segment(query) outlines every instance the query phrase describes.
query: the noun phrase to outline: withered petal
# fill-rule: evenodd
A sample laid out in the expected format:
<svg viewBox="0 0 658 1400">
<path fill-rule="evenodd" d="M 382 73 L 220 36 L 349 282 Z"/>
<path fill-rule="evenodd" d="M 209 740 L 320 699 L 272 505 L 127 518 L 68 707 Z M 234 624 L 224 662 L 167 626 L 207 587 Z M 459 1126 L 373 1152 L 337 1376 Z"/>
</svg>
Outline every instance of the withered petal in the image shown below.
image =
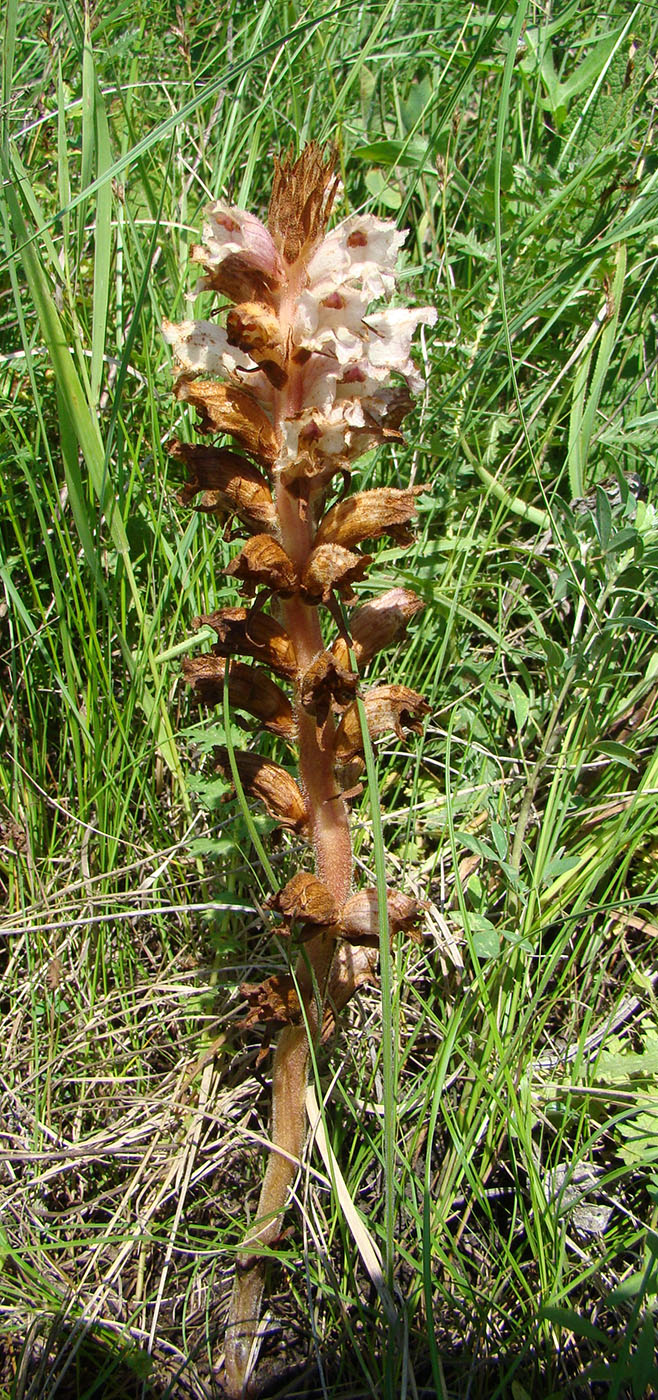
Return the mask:
<svg viewBox="0 0 658 1400">
<path fill-rule="evenodd" d="M 339 912 L 337 903 L 327 886 L 311 873 L 298 872 L 286 885 L 268 900 L 269 906 L 278 912 L 286 919 L 303 921 L 315 925 L 333 924 L 337 921 Z"/>
<path fill-rule="evenodd" d="M 323 1016 L 322 1041 L 326 1041 L 334 1031 L 337 1017 L 354 994 L 362 985 L 375 984 L 377 980 L 375 971 L 379 949 L 352 945 L 347 941 L 338 943 L 329 978 L 327 992 L 327 1001 Z"/>
<path fill-rule="evenodd" d="M 241 1024 L 245 1027 L 257 1024 L 299 1024 L 302 1018 L 300 1003 L 291 974 L 277 974 L 258 984 L 244 983 L 240 985 L 240 992 L 251 1008 Z"/>
<path fill-rule="evenodd" d="M 351 638 L 351 646 L 358 666 L 362 670 L 380 650 L 400 640 L 414 615 L 425 607 L 423 600 L 410 590 L 398 586 L 354 610 L 350 616 L 349 627 Z M 338 637 L 332 645 L 332 652 L 343 666 L 349 665 L 350 646 L 344 637 Z"/>
<path fill-rule="evenodd" d="M 429 713 L 430 707 L 421 695 L 405 686 L 395 685 L 385 685 L 369 690 L 363 698 L 369 734 L 374 738 L 383 733 L 392 731 L 401 739 L 405 738 L 404 729 L 422 733 L 422 717 Z M 363 751 L 363 740 L 357 705 L 355 701 L 345 712 L 336 732 L 335 743 L 336 760 L 343 765 Z"/>
<path fill-rule="evenodd" d="M 400 532 L 417 511 L 416 498 L 426 488 L 421 486 L 406 488 L 377 488 L 354 495 L 339 502 L 328 511 L 321 522 L 315 540 L 316 547 L 333 542 L 349 550 L 366 539 L 377 538 L 386 533 L 392 534 L 403 543 L 408 536 L 407 531 Z"/>
<path fill-rule="evenodd" d="M 286 348 L 281 329 L 281 322 L 274 312 L 256 302 L 247 301 L 236 306 L 229 312 L 227 319 L 227 330 L 229 344 L 237 346 L 259 364 L 264 359 L 273 359 L 282 365 L 285 358 Z"/>
<path fill-rule="evenodd" d="M 232 661 L 229 672 L 229 699 L 232 707 L 243 710 L 260 721 L 266 730 L 289 741 L 294 738 L 295 727 L 291 703 L 283 692 L 261 667 L 254 667 L 238 661 Z M 186 680 L 194 689 L 199 699 L 208 705 L 219 705 L 223 697 L 225 679 L 226 661 L 212 652 L 183 660 L 183 672 Z"/>
<path fill-rule="evenodd" d="M 245 543 L 238 554 L 226 568 L 226 573 L 245 582 L 248 591 L 252 592 L 262 586 L 284 597 L 290 597 L 298 588 L 297 572 L 294 565 L 280 543 L 267 534 L 258 534 Z"/>
<path fill-rule="evenodd" d="M 226 297 L 234 303 L 248 302 L 258 302 L 270 308 L 274 305 L 273 292 L 277 290 L 280 284 L 275 275 L 270 275 L 263 270 L 246 251 L 229 254 L 216 266 L 209 267 L 205 260 L 205 251 L 203 245 L 194 245 L 191 250 L 191 260 L 203 264 L 206 274 L 202 285 L 208 290 L 213 290 Z"/>
<path fill-rule="evenodd" d="M 235 756 L 240 780 L 246 790 L 261 801 L 269 814 L 284 827 L 299 832 L 305 828 L 307 821 L 306 806 L 298 785 L 289 773 L 278 764 L 255 753 L 236 752 Z M 227 748 L 219 747 L 212 751 L 218 765 L 230 778 L 231 767 Z"/>
<path fill-rule="evenodd" d="M 223 432 L 233 437 L 263 465 L 270 466 L 276 458 L 278 447 L 276 434 L 264 410 L 249 393 L 231 384 L 226 384 L 211 380 L 191 380 L 183 378 L 177 382 L 175 393 L 178 399 L 188 403 L 202 414 L 201 430 L 209 432 Z"/>
<path fill-rule="evenodd" d="M 376 888 L 367 888 L 356 893 L 348 899 L 340 912 L 339 924 L 342 937 L 358 945 L 376 945 L 379 941 L 378 895 Z M 401 931 L 413 932 L 422 917 L 422 912 L 418 903 L 415 899 L 400 892 L 388 890 L 387 897 L 388 924 L 391 936 Z"/>
<path fill-rule="evenodd" d="M 216 512 L 224 508 L 234 513 L 251 528 L 275 527 L 277 517 L 271 491 L 263 475 L 247 458 L 229 450 L 202 445 L 187 444 L 174 438 L 168 445 L 170 455 L 185 463 L 190 473 L 190 481 L 177 493 L 181 504 L 188 504 L 199 492 L 203 492 L 202 500 L 196 505 L 199 510 Z"/>
<path fill-rule="evenodd" d="M 316 716 L 319 724 L 324 724 L 330 709 L 343 710 L 354 700 L 359 677 L 357 673 L 342 665 L 331 652 L 325 650 L 317 656 L 302 676 L 300 690 L 300 699 L 302 707 L 309 713 Z"/>
<path fill-rule="evenodd" d="M 245 655 L 266 664 L 280 676 L 291 679 L 296 677 L 298 668 L 294 646 L 287 632 L 273 617 L 257 608 L 250 610 L 239 607 L 221 609 L 210 615 L 202 615 L 193 624 L 197 629 L 204 624 L 211 626 L 219 638 L 215 650 L 221 656 Z"/>
<path fill-rule="evenodd" d="M 321 601 L 327 604 L 334 590 L 347 600 L 353 598 L 352 585 L 363 578 L 372 560 L 372 556 L 359 554 L 337 543 L 319 543 L 313 548 L 303 573 L 300 585 L 300 591 L 307 601 L 314 603 Z"/>
</svg>

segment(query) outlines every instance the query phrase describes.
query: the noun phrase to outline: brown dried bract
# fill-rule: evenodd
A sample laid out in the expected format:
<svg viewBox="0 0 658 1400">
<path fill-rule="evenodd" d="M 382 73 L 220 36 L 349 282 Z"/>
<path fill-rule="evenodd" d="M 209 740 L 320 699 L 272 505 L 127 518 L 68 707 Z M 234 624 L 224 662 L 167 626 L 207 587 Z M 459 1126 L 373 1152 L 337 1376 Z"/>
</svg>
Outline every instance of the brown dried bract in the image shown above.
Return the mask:
<svg viewBox="0 0 658 1400">
<path fill-rule="evenodd" d="M 240 987 L 240 992 L 249 1005 L 249 1011 L 241 1024 L 244 1028 L 258 1024 L 299 1024 L 301 1020 L 301 1007 L 291 974 L 277 974 L 258 984 L 243 983 Z"/>
<path fill-rule="evenodd" d="M 167 445 L 170 455 L 186 464 L 191 480 L 177 493 L 181 504 L 188 504 L 199 492 L 203 493 L 201 501 L 196 503 L 196 509 L 212 513 L 227 510 L 234 513 L 251 529 L 275 528 L 276 512 L 270 489 L 265 479 L 255 466 L 244 457 L 227 449 L 221 449 L 203 445 L 193 445 L 174 439 Z"/>
<path fill-rule="evenodd" d="M 319 725 L 324 724 L 330 709 L 342 711 L 351 703 L 355 695 L 359 677 L 357 673 L 342 665 L 330 651 L 322 651 L 314 660 L 302 677 L 300 691 L 301 706 L 310 714 L 315 715 Z"/>
<path fill-rule="evenodd" d="M 330 891 L 316 876 L 306 872 L 298 872 L 285 886 L 268 900 L 269 906 L 287 919 L 301 921 L 315 925 L 324 925 L 336 923 L 339 915 L 338 905 Z"/>
<path fill-rule="evenodd" d="M 377 398 L 377 419 L 367 415 L 368 422 L 377 427 L 382 440 L 395 441 L 404 441 L 403 436 L 399 430 L 401 423 L 414 407 L 414 398 L 406 384 L 397 384 L 380 389 Z"/>
<path fill-rule="evenodd" d="M 293 644 L 285 629 L 271 616 L 255 607 L 250 611 L 245 608 L 236 607 L 222 609 L 210 615 L 203 615 L 194 621 L 197 629 L 204 624 L 211 626 L 219 637 L 215 650 L 218 656 L 247 655 L 269 666 L 278 674 L 286 678 L 295 678 L 298 669 L 296 656 Z"/>
<path fill-rule="evenodd" d="M 352 585 L 363 578 L 372 560 L 372 556 L 359 554 L 336 543 L 324 543 L 316 546 L 311 553 L 300 583 L 300 592 L 309 603 L 328 602 L 334 589 L 347 601 L 353 598 Z"/>
<path fill-rule="evenodd" d="M 324 233 L 339 184 L 338 178 L 334 176 L 335 151 L 312 142 L 306 146 L 297 160 L 293 161 L 291 154 L 281 159 L 274 157 L 274 174 L 268 214 L 268 228 L 279 251 L 290 266 L 303 254 L 307 257 L 315 244 Z"/>
<path fill-rule="evenodd" d="M 233 437 L 262 464 L 268 466 L 274 462 L 278 449 L 276 434 L 263 409 L 247 392 L 230 384 L 224 384 L 210 380 L 190 380 L 183 378 L 177 382 L 176 395 L 178 399 L 188 403 L 199 411 L 202 416 L 201 430 L 208 432 L 223 432 Z"/>
<path fill-rule="evenodd" d="M 227 574 L 243 581 L 248 593 L 253 593 L 260 587 L 264 587 L 284 597 L 290 597 L 298 588 L 297 572 L 294 565 L 280 543 L 267 534 L 258 534 L 245 543 L 238 554 L 226 568 Z"/>
<path fill-rule="evenodd" d="M 295 728 L 291 704 L 284 693 L 262 668 L 250 666 L 242 662 L 231 661 L 229 673 L 229 697 L 231 706 L 245 711 L 260 721 L 264 728 L 278 736 L 289 741 L 294 738 Z M 186 658 L 183 662 L 183 672 L 186 680 L 194 689 L 199 699 L 209 705 L 217 705 L 223 700 L 226 666 L 225 660 L 212 653 L 192 658 Z"/>
<path fill-rule="evenodd" d="M 288 772 L 279 765 L 254 753 L 235 752 L 235 758 L 241 783 L 246 790 L 261 801 L 270 815 L 286 828 L 299 832 L 306 826 L 307 818 L 306 806 L 298 785 Z M 217 764 L 227 776 L 231 776 L 231 766 L 227 749 L 220 747 L 213 750 Z"/>
<path fill-rule="evenodd" d="M 269 307 L 274 305 L 273 293 L 278 290 L 280 283 L 274 275 L 270 276 L 260 266 L 256 266 L 248 252 L 228 254 L 217 267 L 208 267 L 204 255 L 206 251 L 202 245 L 194 245 L 191 250 L 191 260 L 203 265 L 206 275 L 202 282 L 202 288 L 215 291 L 237 304 L 243 302 L 254 301 Z"/>
<path fill-rule="evenodd" d="M 384 534 L 389 534 L 401 544 L 408 543 L 414 536 L 405 527 L 416 511 L 416 497 L 426 488 L 422 486 L 407 488 L 380 488 L 360 493 L 339 502 L 328 511 L 321 522 L 316 537 L 316 547 L 326 544 L 337 544 L 349 550 L 366 539 L 377 538 Z"/>
<path fill-rule="evenodd" d="M 340 932 L 345 939 L 357 945 L 376 946 L 379 941 L 378 891 L 372 887 L 358 892 L 347 900 L 340 913 Z M 416 900 L 399 892 L 387 891 L 388 926 L 391 936 L 402 931 L 412 934 L 423 915 Z"/>
<path fill-rule="evenodd" d="M 363 698 L 369 732 L 372 738 L 387 732 L 394 732 L 400 740 L 405 738 L 405 730 L 411 730 L 417 733 L 422 733 L 422 717 L 429 713 L 429 706 L 421 695 L 407 687 L 398 685 L 386 685 L 369 690 Z M 345 713 L 336 732 L 335 753 L 338 763 L 345 764 L 363 751 L 363 740 L 357 704 L 354 702 Z"/>
</svg>

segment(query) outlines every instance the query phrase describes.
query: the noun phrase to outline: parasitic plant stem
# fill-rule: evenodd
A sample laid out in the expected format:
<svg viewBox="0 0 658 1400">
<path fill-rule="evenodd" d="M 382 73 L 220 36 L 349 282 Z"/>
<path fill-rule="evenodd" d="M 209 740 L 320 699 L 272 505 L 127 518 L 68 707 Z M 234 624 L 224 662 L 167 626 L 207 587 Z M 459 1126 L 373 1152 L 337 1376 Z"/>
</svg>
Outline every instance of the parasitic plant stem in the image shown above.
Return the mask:
<svg viewBox="0 0 658 1400">
<path fill-rule="evenodd" d="M 397 258 L 406 235 L 372 215 L 353 215 L 326 232 L 337 189 L 333 156 L 311 143 L 297 159 L 276 160 L 267 226 L 254 216 L 219 200 L 208 208 L 203 243 L 191 255 L 206 271 L 202 285 L 230 301 L 225 330 L 214 321 L 189 321 L 163 327 L 178 364 L 177 397 L 200 411 L 202 432 L 231 438 L 232 447 L 171 442 L 171 453 L 185 462 L 190 476 L 180 499 L 198 498 L 198 509 L 233 519 L 246 540 L 226 571 L 243 586 L 246 602 L 204 617 L 218 637 L 211 652 L 184 662 L 186 677 L 204 703 L 218 704 L 227 686 L 229 703 L 251 716 L 281 749 L 284 763 L 252 751 L 234 756 L 242 785 L 284 829 L 309 843 L 314 871 L 299 870 L 269 902 L 293 948 L 293 970 L 241 988 L 249 1009 L 242 1026 L 282 1027 L 273 1060 L 271 1143 L 256 1216 L 238 1252 L 225 1344 L 225 1388 L 231 1398 L 246 1395 L 265 1279 L 265 1252 L 276 1243 L 306 1134 L 305 1101 L 310 1053 L 333 1032 L 337 1016 L 359 985 L 374 980 L 380 922 L 376 889 L 354 890 L 349 801 L 359 790 L 364 755 L 359 705 L 363 704 L 370 735 L 418 729 L 428 708 L 421 696 L 401 685 L 360 689 L 361 675 L 375 654 L 401 637 L 422 600 L 400 586 L 355 608 L 354 585 L 364 579 L 371 558 L 358 547 L 385 534 L 407 546 L 419 488 L 388 487 L 337 496 L 336 479 L 346 488 L 354 461 L 370 448 L 401 439 L 400 426 L 423 382 L 409 354 L 417 326 L 435 322 L 432 308 L 372 307 L 389 300 L 395 289 Z M 413 929 L 420 916 L 416 902 L 401 893 L 386 892 L 389 933 Z M 321 611 L 335 622 L 339 598 L 350 608 L 347 632 L 341 622 L 332 641 L 325 640 Z M 227 752 L 217 749 L 217 767 L 230 772 Z"/>
</svg>

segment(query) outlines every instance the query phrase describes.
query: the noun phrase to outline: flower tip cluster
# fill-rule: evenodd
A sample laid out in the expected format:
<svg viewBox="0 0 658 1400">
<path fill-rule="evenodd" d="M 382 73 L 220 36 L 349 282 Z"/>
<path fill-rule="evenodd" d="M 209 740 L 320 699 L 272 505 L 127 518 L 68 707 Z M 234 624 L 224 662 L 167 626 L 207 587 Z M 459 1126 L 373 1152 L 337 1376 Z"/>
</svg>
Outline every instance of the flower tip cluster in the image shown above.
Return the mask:
<svg viewBox="0 0 658 1400">
<path fill-rule="evenodd" d="M 232 304 L 225 327 L 205 319 L 164 324 L 163 330 L 184 379 L 208 374 L 245 392 L 272 423 L 277 438 L 271 466 L 288 476 L 317 477 L 323 486 L 329 466 L 348 465 L 363 452 L 395 433 L 424 382 L 411 357 L 411 341 L 419 327 L 435 324 L 435 308 L 373 307 L 373 302 L 390 299 L 396 288 L 397 258 L 406 236 L 389 221 L 366 214 L 352 214 L 327 233 L 326 226 L 337 189 L 332 158 L 311 144 L 294 163 L 289 157 L 277 162 L 267 227 L 255 216 L 218 200 L 207 209 L 203 244 L 193 249 L 192 258 L 206 271 L 202 287 L 223 294 Z M 209 385 L 196 388 L 196 402 L 212 397 Z"/>
</svg>

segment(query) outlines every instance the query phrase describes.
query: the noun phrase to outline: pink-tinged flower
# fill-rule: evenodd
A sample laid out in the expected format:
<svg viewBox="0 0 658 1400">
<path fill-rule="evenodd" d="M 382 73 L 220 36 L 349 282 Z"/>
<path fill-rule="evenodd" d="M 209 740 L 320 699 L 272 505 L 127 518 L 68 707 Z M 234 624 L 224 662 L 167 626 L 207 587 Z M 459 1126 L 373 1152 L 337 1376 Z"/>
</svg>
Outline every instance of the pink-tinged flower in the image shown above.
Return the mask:
<svg viewBox="0 0 658 1400">
<path fill-rule="evenodd" d="M 226 330 L 209 320 L 166 324 L 164 332 L 185 380 L 200 374 L 216 376 L 245 390 L 267 415 L 279 447 L 271 468 L 289 483 L 302 471 L 307 497 L 326 484 L 329 461 L 345 465 L 373 445 L 399 433 L 399 424 L 424 382 L 410 355 L 416 329 L 436 322 L 435 309 L 372 305 L 390 299 L 396 288 L 397 258 L 407 235 L 390 222 L 370 215 L 351 215 L 326 234 L 326 224 L 337 186 L 331 160 L 326 163 L 318 147 L 308 147 L 298 162 L 276 162 L 268 228 L 253 215 L 219 200 L 210 206 L 204 227 L 204 243 L 191 256 L 206 269 L 205 287 L 220 291 L 235 304 L 228 314 Z M 213 386 L 197 385 L 192 401 L 198 404 Z"/>
<path fill-rule="evenodd" d="M 192 248 L 192 260 L 201 263 L 210 277 L 230 255 L 244 255 L 251 266 L 257 269 L 270 284 L 279 285 L 284 277 L 284 268 L 271 235 L 258 218 L 252 214 L 219 200 L 208 206 L 203 232 L 204 245 Z"/>
</svg>

